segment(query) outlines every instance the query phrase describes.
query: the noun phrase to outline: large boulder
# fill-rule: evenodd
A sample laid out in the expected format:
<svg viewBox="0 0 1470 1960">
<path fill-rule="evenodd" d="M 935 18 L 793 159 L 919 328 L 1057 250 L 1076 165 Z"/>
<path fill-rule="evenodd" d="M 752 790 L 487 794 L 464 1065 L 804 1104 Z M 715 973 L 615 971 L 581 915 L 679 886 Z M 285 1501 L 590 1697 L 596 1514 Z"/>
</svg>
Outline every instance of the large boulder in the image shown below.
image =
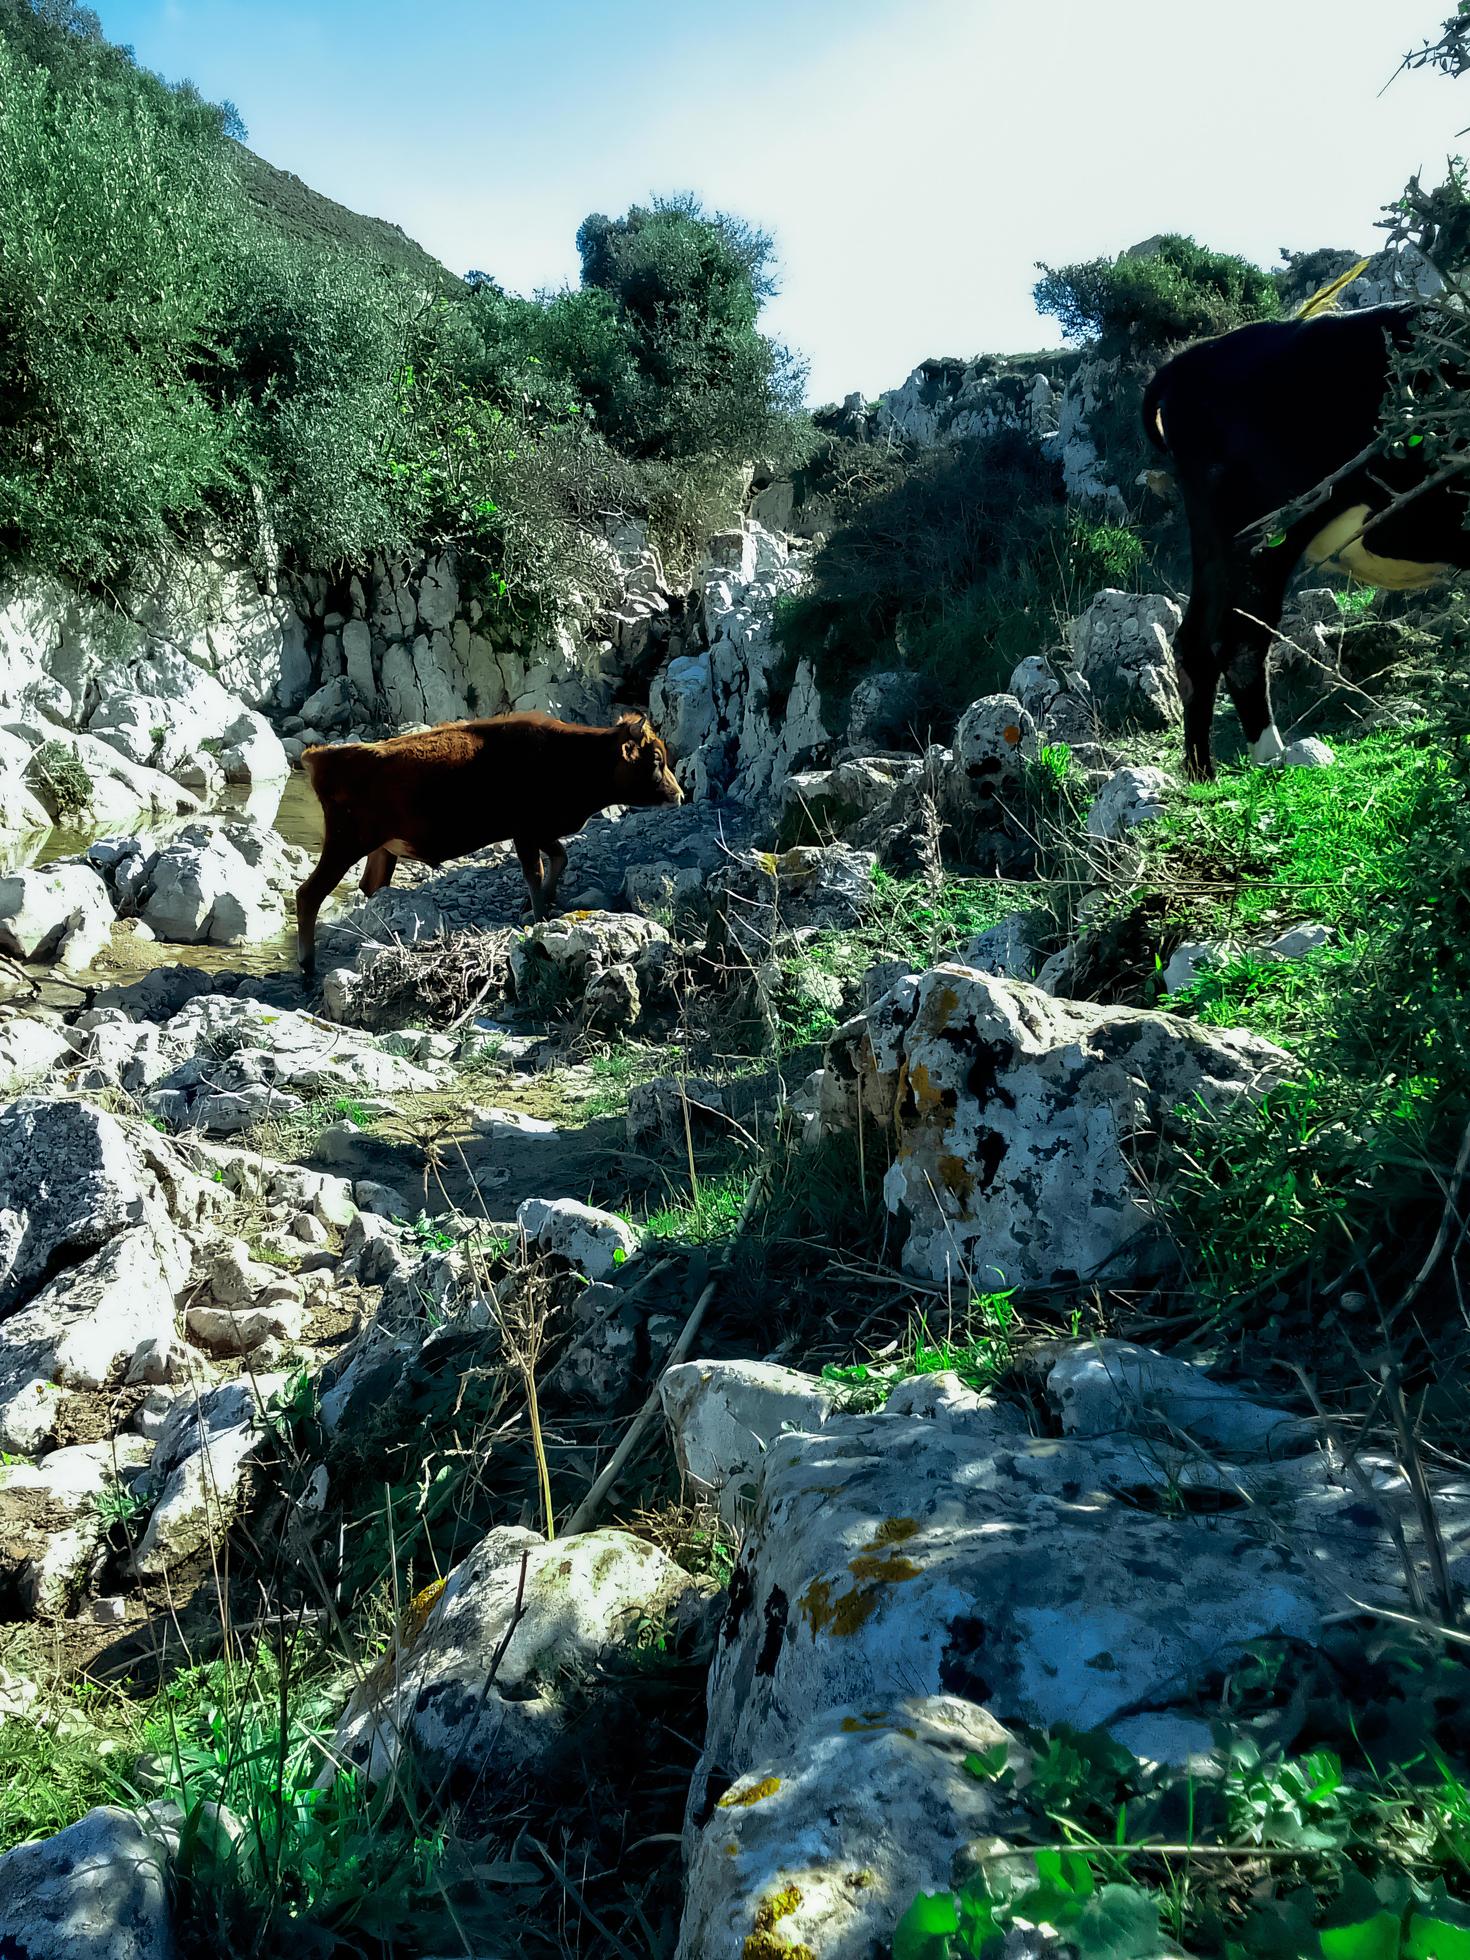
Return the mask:
<svg viewBox="0 0 1470 1960">
<path fill-rule="evenodd" d="M 54 1415 L 53 1385 L 100 1389 L 125 1378 L 143 1353 L 166 1346 L 174 1335 L 174 1295 L 187 1275 L 190 1253 L 180 1225 L 202 1216 L 212 1200 L 212 1189 L 170 1156 L 164 1142 L 146 1124 L 122 1121 L 80 1102 L 23 1098 L 0 1110 L 0 1447 L 31 1449 L 48 1434 Z"/>
<path fill-rule="evenodd" d="M 1037 988 L 950 964 L 904 979 L 863 1017 L 840 1029 L 829 1049 L 823 1092 L 826 1123 L 850 1123 L 858 1096 L 877 1133 L 895 1138 L 895 1156 L 883 1184 L 887 1208 L 906 1225 L 903 1264 L 929 1277 L 992 1288 L 1139 1271 L 1147 1264 L 1151 1215 L 1137 1171 L 1145 1153 L 1152 1161 L 1183 1109 L 1217 1114 L 1280 1081 L 1291 1064 L 1282 1050 L 1251 1034 L 1210 1029 L 1169 1015 L 1051 998 Z"/>
<path fill-rule="evenodd" d="M 61 863 L 0 877 L 0 950 L 26 961 L 52 962 L 78 970 L 86 967 L 109 938 L 115 914 L 106 882 L 88 863 Z"/>
<path fill-rule="evenodd" d="M 717 1767 L 732 1776 L 793 1761 L 804 1726 L 836 1706 L 886 1710 L 899 1695 L 955 1693 L 983 1704 L 1001 1723 L 1108 1727 L 1140 1709 L 1170 1709 L 1206 1671 L 1267 1633 L 1313 1641 L 1347 1594 L 1390 1606 L 1405 1587 L 1398 1529 L 1421 1566 L 1425 1550 L 1412 1529 L 1412 1492 L 1400 1474 L 1380 1513 L 1363 1505 L 1354 1477 L 1323 1454 L 1247 1467 L 1163 1449 L 1153 1437 L 1033 1438 L 1015 1410 L 992 1403 L 955 1427 L 891 1413 L 831 1418 L 819 1432 L 784 1434 L 766 1452 L 752 1526 L 746 1538 L 711 1679 L 705 1759 L 691 1795 L 691 1819 L 704 1816 L 705 1778 Z M 1465 1497 L 1444 1491 L 1444 1524 L 1453 1554 L 1470 1529 Z M 1270 1503 L 1272 1531 L 1260 1531 L 1255 1508 Z M 1213 1514 L 1203 1530 L 1195 1506 Z"/>
<path fill-rule="evenodd" d="M 1111 588 L 1101 591 L 1073 624 L 1073 646 L 1077 664 L 1090 690 L 1099 721 L 1107 729 L 1167 729 L 1182 721 L 1182 706 L 1174 667 L 1172 642 L 1183 617 L 1179 607 L 1162 595 L 1128 593 Z"/>
<path fill-rule="evenodd" d="M 490 1775 L 494 1782 L 528 1772 L 543 1776 L 568 1757 L 572 1695 L 577 1682 L 642 1640 L 650 1624 L 665 1630 L 698 1614 L 700 1593 L 685 1573 L 649 1542 L 612 1528 L 547 1543 L 535 1533 L 515 1526 L 492 1530 L 452 1573 L 416 1639 L 364 1682 L 349 1703 L 333 1740 L 332 1759 L 361 1765 L 374 1780 L 390 1773 L 402 1746 L 407 1742 L 439 1773 L 455 1768 Z"/>
<path fill-rule="evenodd" d="M 93 1809 L 68 1828 L 38 1842 L 21 1845 L 0 1858 L 0 1952 L 20 1960 L 144 1960 L 173 1960 L 176 1950 L 170 1913 L 167 1857 L 157 1834 L 130 1812 L 109 1806 Z"/>
<path fill-rule="evenodd" d="M 188 824 L 145 863 L 134 901 L 139 916 L 159 938 L 173 942 L 226 944 L 253 943 L 278 937 L 285 928 L 288 904 L 311 864 L 307 854 L 288 845 L 266 828 L 243 820 Z"/>
</svg>

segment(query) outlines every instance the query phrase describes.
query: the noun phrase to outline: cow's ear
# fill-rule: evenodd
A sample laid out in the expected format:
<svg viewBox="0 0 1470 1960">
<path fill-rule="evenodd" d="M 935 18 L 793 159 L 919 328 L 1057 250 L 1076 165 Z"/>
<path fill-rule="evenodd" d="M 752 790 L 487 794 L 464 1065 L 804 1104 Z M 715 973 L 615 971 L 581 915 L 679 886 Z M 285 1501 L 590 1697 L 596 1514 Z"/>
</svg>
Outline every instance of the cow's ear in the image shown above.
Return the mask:
<svg viewBox="0 0 1470 1960">
<path fill-rule="evenodd" d="M 642 745 L 636 731 L 630 731 L 619 746 L 622 760 L 627 763 L 632 764 L 638 761 L 642 752 Z"/>
</svg>

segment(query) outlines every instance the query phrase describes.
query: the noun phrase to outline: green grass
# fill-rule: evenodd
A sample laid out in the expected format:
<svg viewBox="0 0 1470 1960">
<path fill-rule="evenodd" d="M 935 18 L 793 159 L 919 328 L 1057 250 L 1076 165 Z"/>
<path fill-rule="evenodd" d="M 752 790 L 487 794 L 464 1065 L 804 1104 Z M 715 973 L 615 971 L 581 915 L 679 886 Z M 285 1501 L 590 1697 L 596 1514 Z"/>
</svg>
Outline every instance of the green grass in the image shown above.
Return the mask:
<svg viewBox="0 0 1470 1960">
<path fill-rule="evenodd" d="M 745 1202 L 748 1180 L 737 1175 L 701 1179 L 697 1193 L 670 1199 L 668 1203 L 648 1213 L 639 1227 L 645 1240 L 654 1244 L 706 1244 L 733 1235 Z"/>
<path fill-rule="evenodd" d="M 940 1332 L 923 1313 L 914 1315 L 903 1338 L 865 1360 L 825 1365 L 821 1378 L 840 1389 L 840 1406 L 851 1413 L 881 1408 L 892 1388 L 902 1381 L 944 1372 L 954 1372 L 966 1386 L 978 1392 L 993 1386 L 1010 1366 L 1016 1355 L 1017 1320 L 1013 1289 L 974 1296 L 966 1309 Z"/>
<path fill-rule="evenodd" d="M 1449 766 L 1442 747 L 1392 732 L 1343 741 L 1336 746 L 1337 762 L 1328 769 L 1228 770 L 1212 783 L 1187 786 L 1147 836 L 1147 853 L 1140 879 L 1187 894 L 1200 929 L 1228 936 L 1270 936 L 1296 920 L 1309 919 L 1343 928 L 1371 929 L 1382 923 L 1384 901 L 1401 883 L 1403 854 L 1424 798 L 1446 779 Z"/>
</svg>

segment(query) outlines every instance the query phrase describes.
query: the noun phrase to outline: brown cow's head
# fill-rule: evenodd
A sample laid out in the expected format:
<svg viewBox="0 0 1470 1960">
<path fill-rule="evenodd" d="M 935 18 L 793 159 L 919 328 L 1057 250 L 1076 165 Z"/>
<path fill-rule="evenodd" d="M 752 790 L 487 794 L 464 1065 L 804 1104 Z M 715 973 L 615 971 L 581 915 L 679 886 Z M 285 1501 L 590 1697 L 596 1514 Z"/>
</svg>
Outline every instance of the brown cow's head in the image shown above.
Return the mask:
<svg viewBox="0 0 1470 1960">
<path fill-rule="evenodd" d="M 635 806 L 678 805 L 684 800 L 683 792 L 675 778 L 666 747 L 644 714 L 630 713 L 622 717 L 616 725 L 616 731 L 621 738 L 619 758 L 614 770 L 614 782 L 617 802 Z"/>
</svg>

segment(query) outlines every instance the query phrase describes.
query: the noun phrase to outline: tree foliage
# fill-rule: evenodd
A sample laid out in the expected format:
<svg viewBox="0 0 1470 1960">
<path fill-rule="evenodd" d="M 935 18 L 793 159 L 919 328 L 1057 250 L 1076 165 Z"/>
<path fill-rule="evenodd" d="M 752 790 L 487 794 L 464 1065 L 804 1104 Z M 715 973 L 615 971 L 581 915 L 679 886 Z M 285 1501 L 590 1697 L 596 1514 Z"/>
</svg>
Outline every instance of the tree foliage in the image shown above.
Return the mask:
<svg viewBox="0 0 1470 1960">
<path fill-rule="evenodd" d="M 410 249 L 392 253 L 343 211 L 338 229 L 275 221 L 232 111 L 148 74 L 103 38 L 95 16 L 67 0 L 0 0 L 0 550 L 86 582 L 114 584 L 177 541 L 205 537 L 255 557 L 263 535 L 297 564 L 361 563 L 376 551 L 453 545 L 483 561 L 488 592 L 522 613 L 597 573 L 594 533 L 612 511 L 656 508 L 678 529 L 681 499 L 729 482 L 736 463 L 789 450 L 799 438 L 800 369 L 758 330 L 759 305 L 772 288 L 770 239 L 734 218 L 706 215 L 687 197 L 587 222 L 580 236 L 586 271 L 582 288 L 521 299 L 479 271 L 456 283 Z"/>
<path fill-rule="evenodd" d="M 1033 297 L 1040 313 L 1057 318 L 1067 339 L 1101 338 L 1108 351 L 1155 352 L 1165 347 L 1279 314 L 1281 304 L 1272 274 L 1238 256 L 1210 251 L 1187 236 L 1172 233 L 1152 241 L 1146 250 L 1054 268 L 1042 264 Z"/>
</svg>

